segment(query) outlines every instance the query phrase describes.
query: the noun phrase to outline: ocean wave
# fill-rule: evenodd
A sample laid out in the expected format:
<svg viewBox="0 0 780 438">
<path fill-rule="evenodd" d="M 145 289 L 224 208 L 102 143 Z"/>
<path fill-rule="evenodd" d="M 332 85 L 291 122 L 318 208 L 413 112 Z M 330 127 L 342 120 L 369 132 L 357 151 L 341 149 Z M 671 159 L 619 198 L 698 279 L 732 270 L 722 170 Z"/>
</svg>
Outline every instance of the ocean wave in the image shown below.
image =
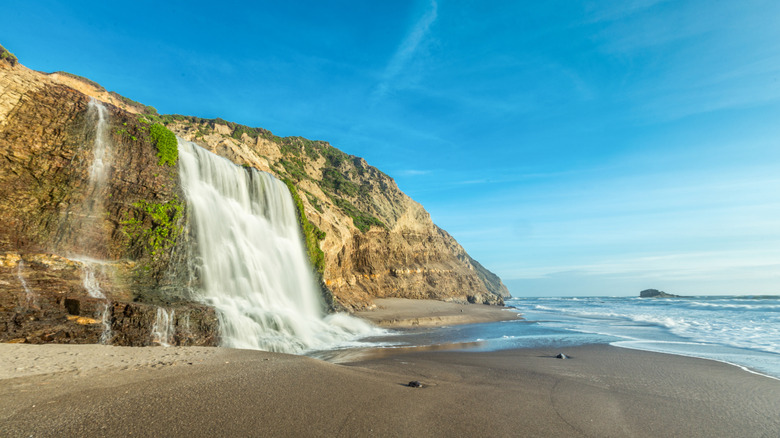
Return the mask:
<svg viewBox="0 0 780 438">
<path fill-rule="evenodd" d="M 523 307 L 527 308 L 526 318 L 544 315 L 545 319 L 556 319 L 556 315 L 562 318 L 557 325 L 562 328 L 567 326 L 579 331 L 611 336 L 630 337 L 640 334 L 656 341 L 673 335 L 684 342 L 703 342 L 780 354 L 780 297 L 755 299 L 751 297 L 700 297 L 681 299 L 647 300 L 634 297 L 618 298 L 586 298 L 577 299 L 559 298 L 554 302 L 547 300 L 523 300 Z M 647 329 L 653 327 L 660 331 L 655 334 Z M 645 331 L 637 333 L 643 326 Z"/>
</svg>

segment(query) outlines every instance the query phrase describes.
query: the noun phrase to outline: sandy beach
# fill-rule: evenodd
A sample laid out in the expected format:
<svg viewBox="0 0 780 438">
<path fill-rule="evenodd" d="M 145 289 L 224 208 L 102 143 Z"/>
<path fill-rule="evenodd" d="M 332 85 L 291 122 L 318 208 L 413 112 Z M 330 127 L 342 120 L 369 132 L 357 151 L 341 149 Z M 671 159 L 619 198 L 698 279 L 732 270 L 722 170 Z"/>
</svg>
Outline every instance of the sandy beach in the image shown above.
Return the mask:
<svg viewBox="0 0 780 438">
<path fill-rule="evenodd" d="M 91 345 L 38 345 L 0 344 L 0 437 L 108 436 L 383 436 L 597 436 L 774 437 L 780 429 L 780 381 L 714 361 L 594 345 L 557 350 L 522 349 L 493 352 L 442 351 L 409 351 L 336 364 L 301 356 L 219 348 L 161 347 L 138 348 Z M 409 381 L 421 381 L 423 388 L 407 387 Z M 554 358 L 561 351 L 571 359 Z M 409 319 L 399 314 L 395 320 Z"/>
<path fill-rule="evenodd" d="M 500 307 L 480 304 L 464 304 L 431 300 L 418 300 L 395 298 L 385 298 L 381 299 L 375 299 L 376 309 L 358 312 L 355 314 L 381 327 L 394 328 L 423 327 L 494 322 L 518 319 L 520 315 L 504 307 Z"/>
<path fill-rule="evenodd" d="M 4 369 L 0 385 L 0 433 L 3 437 L 52 436 L 571 436 L 775 436 L 780 427 L 780 382 L 718 362 L 596 345 L 566 349 L 572 359 L 555 359 L 556 351 L 524 349 L 488 353 L 428 352 L 404 354 L 340 366 L 305 357 L 244 350 L 184 348 L 132 348 L 97 346 L 23 345 L 1 344 Z M 68 352 L 71 361 L 64 371 L 36 374 L 10 368 L 37 364 L 42 372 L 47 363 Z M 420 380 L 422 389 L 404 386 L 411 380 Z"/>
</svg>

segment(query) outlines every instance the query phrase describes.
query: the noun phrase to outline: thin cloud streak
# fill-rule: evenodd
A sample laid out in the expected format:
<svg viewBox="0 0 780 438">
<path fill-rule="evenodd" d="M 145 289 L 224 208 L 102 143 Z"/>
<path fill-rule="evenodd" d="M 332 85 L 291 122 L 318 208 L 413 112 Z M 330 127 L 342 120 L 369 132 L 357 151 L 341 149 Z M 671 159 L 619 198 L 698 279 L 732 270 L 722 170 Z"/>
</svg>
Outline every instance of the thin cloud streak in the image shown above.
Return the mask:
<svg viewBox="0 0 780 438">
<path fill-rule="evenodd" d="M 371 98 L 374 103 L 383 98 L 395 88 L 397 79 L 403 75 L 404 71 L 418 52 L 422 45 L 438 15 L 438 5 L 435 0 L 431 2 L 430 8 L 417 22 L 398 48 L 386 67 L 381 81 L 377 86 Z"/>
</svg>

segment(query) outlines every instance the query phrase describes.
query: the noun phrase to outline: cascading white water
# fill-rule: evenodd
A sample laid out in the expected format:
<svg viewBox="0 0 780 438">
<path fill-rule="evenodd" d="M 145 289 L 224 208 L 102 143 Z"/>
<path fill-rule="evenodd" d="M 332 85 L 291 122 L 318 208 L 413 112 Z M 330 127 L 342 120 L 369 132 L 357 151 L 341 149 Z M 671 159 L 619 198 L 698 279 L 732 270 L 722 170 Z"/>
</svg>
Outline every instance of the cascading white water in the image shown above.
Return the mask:
<svg viewBox="0 0 780 438">
<path fill-rule="evenodd" d="M 81 259 L 82 265 L 82 283 L 88 294 L 94 298 L 101 298 L 105 299 L 106 297 L 102 290 L 100 289 L 100 285 L 95 273 L 96 266 L 99 266 L 99 261 L 88 259 Z"/>
<path fill-rule="evenodd" d="M 101 315 L 101 321 L 103 328 L 99 342 L 104 345 L 109 345 L 113 334 L 111 328 L 110 312 L 111 306 L 110 302 L 106 301 L 102 310 Z"/>
<path fill-rule="evenodd" d="M 106 196 L 105 191 L 110 172 L 112 155 L 111 144 L 108 138 L 108 111 L 97 99 L 91 98 L 88 104 L 88 119 L 95 122 L 95 137 L 92 148 L 93 158 L 90 168 L 87 192 L 87 196 L 82 206 L 83 217 L 75 226 L 78 233 L 77 244 L 78 251 L 82 254 L 96 254 L 105 243 L 106 233 L 101 233 L 104 222 L 104 216 Z M 100 313 L 100 317 L 103 328 L 99 342 L 105 345 L 110 344 L 112 335 L 110 316 L 111 305 L 101 287 L 96 274 L 98 269 L 104 274 L 104 262 L 84 256 L 78 256 L 73 259 L 82 263 L 82 285 L 90 297 L 106 300 Z"/>
<path fill-rule="evenodd" d="M 326 315 L 322 298 L 304 248 L 294 205 L 286 185 L 265 172 L 243 168 L 192 143 L 179 139 L 180 173 L 197 241 L 203 280 L 202 301 L 214 306 L 219 316 L 223 345 L 230 347 L 297 353 L 309 350 L 330 348 L 355 337 L 372 333 L 374 329 L 362 320 L 344 315 Z"/>
<path fill-rule="evenodd" d="M 169 347 L 173 342 L 173 337 L 175 333 L 175 310 L 171 310 L 170 313 L 164 308 L 159 307 L 156 314 L 156 318 L 151 330 L 152 338 L 152 342 L 158 343 L 160 346 Z"/>
<path fill-rule="evenodd" d="M 87 122 L 90 128 L 94 127 L 94 139 L 91 146 L 92 160 L 89 168 L 88 181 L 83 201 L 79 204 L 74 205 L 74 209 L 69 213 L 71 229 L 69 239 L 69 250 L 75 252 L 77 258 L 84 259 L 105 253 L 108 242 L 110 231 L 106 228 L 107 224 L 105 210 L 108 183 L 111 172 L 112 162 L 112 151 L 111 144 L 108 134 L 108 111 L 101 103 L 92 97 L 88 103 Z"/>
<path fill-rule="evenodd" d="M 110 169 L 111 154 L 110 143 L 107 138 L 107 126 L 106 121 L 108 117 L 106 108 L 100 102 L 91 97 L 88 106 L 88 116 L 91 118 L 96 118 L 96 134 L 93 149 L 93 160 L 90 169 L 90 188 L 93 193 L 102 189 L 108 177 L 108 173 Z"/>
</svg>

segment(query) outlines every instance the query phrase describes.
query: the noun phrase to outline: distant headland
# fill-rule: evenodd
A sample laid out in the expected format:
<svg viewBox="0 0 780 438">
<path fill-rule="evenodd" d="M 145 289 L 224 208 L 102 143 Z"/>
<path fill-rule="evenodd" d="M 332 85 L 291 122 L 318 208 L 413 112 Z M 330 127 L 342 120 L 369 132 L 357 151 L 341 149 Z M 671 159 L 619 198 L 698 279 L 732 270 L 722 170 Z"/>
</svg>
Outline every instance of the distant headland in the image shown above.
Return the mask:
<svg viewBox="0 0 780 438">
<path fill-rule="evenodd" d="M 669 294 L 665 292 L 654 289 L 647 289 L 640 292 L 640 297 L 643 298 L 679 298 L 679 295 Z"/>
</svg>

